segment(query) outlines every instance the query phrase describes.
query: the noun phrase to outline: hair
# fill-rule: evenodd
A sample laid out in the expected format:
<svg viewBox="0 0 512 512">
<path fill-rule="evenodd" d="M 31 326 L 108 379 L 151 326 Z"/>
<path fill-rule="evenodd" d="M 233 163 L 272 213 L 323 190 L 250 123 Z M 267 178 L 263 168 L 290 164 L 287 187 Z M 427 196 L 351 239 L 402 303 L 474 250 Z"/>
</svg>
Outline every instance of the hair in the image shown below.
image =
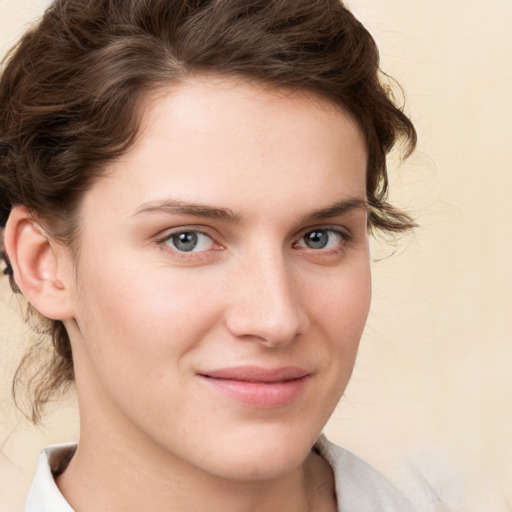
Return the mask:
<svg viewBox="0 0 512 512">
<path fill-rule="evenodd" d="M 371 232 L 398 233 L 414 227 L 413 219 L 387 202 L 388 184 L 386 156 L 400 139 L 406 156 L 415 148 L 416 134 L 413 124 L 394 100 L 389 79 L 379 69 L 379 54 L 375 41 L 361 23 L 337 0 L 56 0 L 46 11 L 40 22 L 26 33 L 5 59 L 0 85 L 0 226 L 4 228 L 12 206 L 23 205 L 37 218 L 43 220 L 51 235 L 64 244 L 75 247 L 80 201 L 84 194 L 102 174 L 107 163 L 123 155 L 136 138 L 141 117 L 141 101 L 149 92 L 171 86 L 195 75 L 213 74 L 250 80 L 270 87 L 309 92 L 339 106 L 357 122 L 365 138 L 368 154 L 367 180 L 368 226 Z M 13 393 L 16 400 L 22 380 L 28 387 L 32 422 L 38 422 L 45 405 L 57 391 L 66 389 L 74 380 L 71 345 L 63 323 L 43 318 L 29 305 L 41 333 L 49 336 L 53 345 L 47 363 L 42 364 L 40 343 L 34 345 L 21 362 L 13 383 Z M 2 253 L 13 291 L 18 292 L 7 255 Z"/>
</svg>

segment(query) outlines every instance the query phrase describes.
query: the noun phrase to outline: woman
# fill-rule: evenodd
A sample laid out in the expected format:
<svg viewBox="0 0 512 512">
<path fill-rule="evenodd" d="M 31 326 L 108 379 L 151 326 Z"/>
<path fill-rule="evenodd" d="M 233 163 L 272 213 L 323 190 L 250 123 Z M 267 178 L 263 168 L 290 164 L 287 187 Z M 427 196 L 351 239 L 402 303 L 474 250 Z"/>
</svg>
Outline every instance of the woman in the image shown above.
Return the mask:
<svg viewBox="0 0 512 512">
<path fill-rule="evenodd" d="M 50 394 L 75 381 L 79 405 L 81 435 L 78 445 L 50 447 L 41 456 L 25 510 L 59 512 L 77 510 L 410 511 L 413 507 L 392 485 L 361 460 L 323 439 L 321 432 L 348 383 L 370 303 L 369 231 L 401 232 L 412 227 L 411 219 L 387 203 L 386 155 L 401 136 L 412 150 L 416 134 L 410 120 L 392 103 L 378 77 L 378 54 L 374 41 L 361 24 L 336 0 L 311 1 L 59 0 L 48 9 L 39 25 L 26 34 L 11 56 L 1 78 L 0 176 L 5 272 L 41 318 L 55 348 L 51 366 L 33 389 L 33 418 L 36 422 Z"/>
</svg>

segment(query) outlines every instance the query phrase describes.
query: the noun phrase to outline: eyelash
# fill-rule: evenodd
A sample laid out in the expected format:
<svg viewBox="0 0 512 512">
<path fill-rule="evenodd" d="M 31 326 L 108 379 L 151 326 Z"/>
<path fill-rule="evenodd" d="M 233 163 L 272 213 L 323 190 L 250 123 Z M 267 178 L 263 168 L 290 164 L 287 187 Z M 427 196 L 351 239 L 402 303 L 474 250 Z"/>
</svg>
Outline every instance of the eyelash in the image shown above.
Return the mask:
<svg viewBox="0 0 512 512">
<path fill-rule="evenodd" d="M 301 251 L 309 251 L 320 254 L 335 254 L 341 251 L 352 242 L 353 238 L 352 234 L 334 227 L 324 226 L 310 228 L 300 236 L 298 240 L 293 243 L 292 247 Z M 157 244 L 161 246 L 164 250 L 168 250 L 180 257 L 188 259 L 205 257 L 203 256 L 210 250 L 208 249 L 197 251 L 181 251 L 175 247 L 171 247 L 168 243 L 172 238 L 182 234 L 193 234 L 203 236 L 209 238 L 213 246 L 215 251 L 220 251 L 225 248 L 216 242 L 209 234 L 202 230 L 191 226 L 189 229 L 181 228 L 168 232 L 162 237 L 157 240 Z M 335 247 L 326 249 L 322 248 L 316 249 L 298 244 L 304 240 L 306 236 L 316 232 L 329 233 L 334 234 L 340 237 L 340 241 Z"/>
</svg>

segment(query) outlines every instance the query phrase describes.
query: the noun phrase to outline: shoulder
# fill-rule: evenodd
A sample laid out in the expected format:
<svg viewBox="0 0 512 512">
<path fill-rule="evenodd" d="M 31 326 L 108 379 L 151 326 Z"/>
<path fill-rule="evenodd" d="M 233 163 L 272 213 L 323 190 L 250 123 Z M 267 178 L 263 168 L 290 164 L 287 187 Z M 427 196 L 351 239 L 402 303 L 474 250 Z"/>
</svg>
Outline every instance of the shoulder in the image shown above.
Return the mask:
<svg viewBox="0 0 512 512">
<path fill-rule="evenodd" d="M 330 464 L 334 473 L 339 510 L 346 512 L 367 512 L 371 511 L 388 512 L 415 512 L 415 508 L 403 494 L 388 480 L 371 466 L 352 453 L 330 442 L 322 434 L 315 446 L 320 453 Z"/>
</svg>

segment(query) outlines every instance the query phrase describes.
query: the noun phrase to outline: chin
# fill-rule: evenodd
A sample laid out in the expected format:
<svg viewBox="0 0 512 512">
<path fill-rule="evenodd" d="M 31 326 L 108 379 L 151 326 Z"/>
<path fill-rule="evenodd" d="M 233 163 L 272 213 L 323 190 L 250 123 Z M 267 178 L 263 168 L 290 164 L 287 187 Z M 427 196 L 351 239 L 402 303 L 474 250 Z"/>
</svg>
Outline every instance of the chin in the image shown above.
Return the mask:
<svg viewBox="0 0 512 512">
<path fill-rule="evenodd" d="M 299 468 L 305 461 L 309 453 L 309 449 L 299 454 L 279 453 L 274 453 L 270 456 L 267 454 L 245 453 L 242 458 L 225 458 L 222 463 L 222 466 L 216 468 L 215 472 L 219 477 L 230 480 L 247 481 L 260 481 L 275 480 L 287 476 Z"/>
<path fill-rule="evenodd" d="M 216 468 L 217 475 L 224 478 L 239 480 L 266 480 L 280 478 L 294 471 L 305 462 L 319 434 L 307 435 L 303 432 L 291 432 L 284 429 L 280 432 L 275 429 L 260 428 L 251 435 L 236 436 L 222 448 L 222 454 L 218 460 L 219 464 Z"/>
</svg>

